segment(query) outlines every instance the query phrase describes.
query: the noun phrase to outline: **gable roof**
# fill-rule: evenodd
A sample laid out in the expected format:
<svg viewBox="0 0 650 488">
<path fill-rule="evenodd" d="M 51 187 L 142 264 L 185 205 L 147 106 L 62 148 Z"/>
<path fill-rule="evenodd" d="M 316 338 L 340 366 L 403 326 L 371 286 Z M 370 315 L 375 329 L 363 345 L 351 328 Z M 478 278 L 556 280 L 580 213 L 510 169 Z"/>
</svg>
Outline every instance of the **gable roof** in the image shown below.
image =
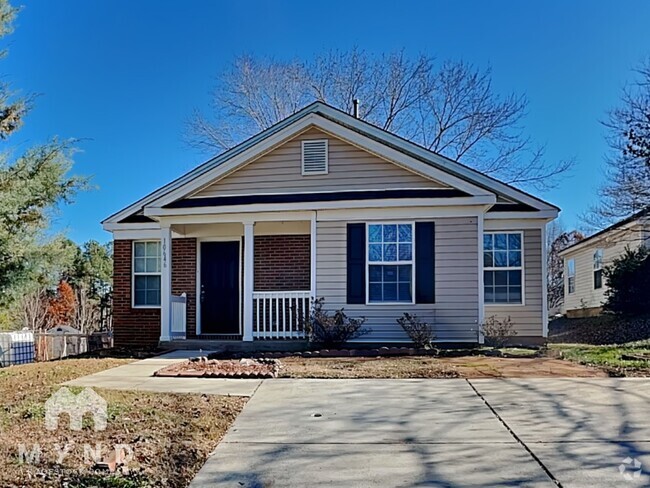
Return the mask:
<svg viewBox="0 0 650 488">
<path fill-rule="evenodd" d="M 102 223 L 118 223 L 136 216 L 140 217 L 145 206 L 152 205 L 161 206 L 169 204 L 196 190 L 197 184 L 208 177 L 216 177 L 236 167 L 226 168 L 227 164 L 249 154 L 254 154 L 257 147 L 271 143 L 273 139 L 290 132 L 292 127 L 308 121 L 321 128 L 329 121 L 331 130 L 338 129 L 352 131 L 368 141 L 373 141 L 389 150 L 397 151 L 414 161 L 424 165 L 438 174 L 444 173 L 463 189 L 475 188 L 482 194 L 491 193 L 506 200 L 513 200 L 517 204 L 529 206 L 534 210 L 549 210 L 557 213 L 559 208 L 532 195 L 477 171 L 463 164 L 440 155 L 403 138 L 350 115 L 322 102 L 314 102 L 292 115 L 225 152 L 209 160 L 173 181 L 107 218 Z"/>
<path fill-rule="evenodd" d="M 562 250 L 559 254 L 562 256 L 572 251 L 577 250 L 590 244 L 605 236 L 607 234 L 622 228 L 629 224 L 632 224 L 644 217 L 650 215 L 650 206 L 638 212 L 597 232 L 586 238 Z"/>
</svg>

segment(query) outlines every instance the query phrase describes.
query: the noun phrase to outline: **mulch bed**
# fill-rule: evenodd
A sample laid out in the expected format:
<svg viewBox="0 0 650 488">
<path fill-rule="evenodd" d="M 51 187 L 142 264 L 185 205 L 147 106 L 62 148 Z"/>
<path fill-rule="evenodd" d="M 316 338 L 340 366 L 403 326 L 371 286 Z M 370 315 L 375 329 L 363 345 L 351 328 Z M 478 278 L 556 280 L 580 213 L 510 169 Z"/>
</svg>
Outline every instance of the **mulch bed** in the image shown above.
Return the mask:
<svg viewBox="0 0 650 488">
<path fill-rule="evenodd" d="M 163 368 L 155 372 L 153 376 L 164 377 L 192 377 L 196 378 L 200 377 L 213 378 L 273 378 L 277 376 L 282 364 L 278 360 L 261 358 L 253 359 L 246 358 L 238 360 L 223 360 L 209 359 L 206 357 L 199 357 L 185 362 L 173 364 Z"/>
<path fill-rule="evenodd" d="M 605 314 L 597 317 L 579 318 L 574 319 L 562 318 L 552 320 L 549 324 L 549 335 L 548 339 L 550 343 L 605 345 L 612 344 L 622 344 L 630 342 L 645 340 L 650 338 L 650 316 L 630 317 L 621 317 L 610 314 Z"/>
</svg>

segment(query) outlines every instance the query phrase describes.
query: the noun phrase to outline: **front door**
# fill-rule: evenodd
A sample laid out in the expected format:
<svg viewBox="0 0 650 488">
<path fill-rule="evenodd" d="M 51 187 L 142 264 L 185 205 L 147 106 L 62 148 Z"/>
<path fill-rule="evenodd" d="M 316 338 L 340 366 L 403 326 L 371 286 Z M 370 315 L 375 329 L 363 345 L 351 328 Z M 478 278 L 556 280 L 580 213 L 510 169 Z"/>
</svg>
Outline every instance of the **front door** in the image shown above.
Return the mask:
<svg viewBox="0 0 650 488">
<path fill-rule="evenodd" d="M 201 262 L 201 285 L 200 290 L 201 310 L 201 334 L 239 334 L 240 298 L 240 243 L 236 241 L 232 242 L 202 242 L 200 258 Z"/>
</svg>

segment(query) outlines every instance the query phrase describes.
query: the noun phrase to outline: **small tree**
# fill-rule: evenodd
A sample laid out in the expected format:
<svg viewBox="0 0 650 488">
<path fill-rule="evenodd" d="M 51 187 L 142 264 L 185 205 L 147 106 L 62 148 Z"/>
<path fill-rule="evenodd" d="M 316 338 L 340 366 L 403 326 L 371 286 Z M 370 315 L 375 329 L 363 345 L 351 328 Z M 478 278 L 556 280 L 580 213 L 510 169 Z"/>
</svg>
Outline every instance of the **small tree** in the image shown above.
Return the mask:
<svg viewBox="0 0 650 488">
<path fill-rule="evenodd" d="M 426 322 L 421 321 L 415 314 L 404 313 L 403 316 L 397 319 L 398 323 L 406 333 L 417 348 L 425 348 L 430 349 L 435 338 L 435 334 L 431 325 Z"/>
<path fill-rule="evenodd" d="M 73 320 L 76 310 L 76 299 L 74 289 L 65 281 L 61 281 L 58 286 L 56 294 L 50 301 L 48 312 L 50 316 L 51 323 L 53 326 L 64 325 L 69 325 Z"/>
<path fill-rule="evenodd" d="M 633 250 L 628 246 L 620 257 L 615 259 L 612 264 L 604 269 L 604 273 L 608 289 L 606 293 L 606 301 L 603 309 L 616 313 L 631 315 L 650 313 L 650 251 L 643 246 Z"/>
<path fill-rule="evenodd" d="M 324 299 L 323 297 L 313 300 L 309 318 L 305 326 L 310 342 L 319 343 L 326 347 L 338 346 L 368 333 L 371 329 L 362 327 L 366 320 L 364 317 L 356 319 L 348 317 L 342 308 L 335 311 L 332 315 L 323 309 Z"/>
</svg>

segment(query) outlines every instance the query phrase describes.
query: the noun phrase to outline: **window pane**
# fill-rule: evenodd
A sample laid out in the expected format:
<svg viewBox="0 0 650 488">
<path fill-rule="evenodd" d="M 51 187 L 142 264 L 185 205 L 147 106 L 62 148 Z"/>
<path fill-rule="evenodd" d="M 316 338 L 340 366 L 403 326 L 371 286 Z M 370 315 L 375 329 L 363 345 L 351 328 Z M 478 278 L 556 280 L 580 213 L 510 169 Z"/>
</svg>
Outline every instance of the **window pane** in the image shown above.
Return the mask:
<svg viewBox="0 0 650 488">
<path fill-rule="evenodd" d="M 494 248 L 500 250 L 505 250 L 507 249 L 508 235 L 506 234 L 494 234 Z"/>
<path fill-rule="evenodd" d="M 497 267 L 507 267 L 508 263 L 507 258 L 507 251 L 495 251 L 494 254 L 494 266 Z"/>
<path fill-rule="evenodd" d="M 484 294 L 485 302 L 489 303 L 493 303 L 494 301 L 494 288 L 491 286 L 486 286 L 484 290 Z"/>
<path fill-rule="evenodd" d="M 494 271 L 484 271 L 484 284 L 489 286 L 494 284 Z"/>
<path fill-rule="evenodd" d="M 398 299 L 401 301 L 412 301 L 411 284 L 409 283 L 399 283 L 398 288 Z"/>
<path fill-rule="evenodd" d="M 508 248 L 511 250 L 521 250 L 521 235 L 519 234 L 509 234 L 508 237 Z"/>
<path fill-rule="evenodd" d="M 382 266 L 378 265 L 373 265 L 369 266 L 369 281 L 372 282 L 378 282 L 382 281 Z"/>
<path fill-rule="evenodd" d="M 397 301 L 397 283 L 384 283 L 383 288 L 383 300 L 386 301 Z"/>
<path fill-rule="evenodd" d="M 139 306 L 146 305 L 146 291 L 144 290 L 136 290 L 134 297 L 134 304 L 135 306 Z"/>
<path fill-rule="evenodd" d="M 412 242 L 412 226 L 409 224 L 400 224 L 399 227 L 399 241 L 402 242 Z"/>
<path fill-rule="evenodd" d="M 395 225 L 384 225 L 383 228 L 383 238 L 384 242 L 397 242 L 397 226 Z"/>
<path fill-rule="evenodd" d="M 145 258 L 136 257 L 134 260 L 134 271 L 137 272 L 145 272 Z"/>
<path fill-rule="evenodd" d="M 508 272 L 506 271 L 496 271 L 495 273 L 494 271 L 495 281 L 494 285 L 499 285 L 503 286 L 508 284 L 507 279 L 508 281 Z"/>
<path fill-rule="evenodd" d="M 493 259 L 493 253 L 491 252 L 484 252 L 484 266 L 487 267 L 492 267 L 494 266 Z"/>
<path fill-rule="evenodd" d="M 397 245 L 395 244 L 384 244 L 384 258 L 383 256 L 384 261 L 396 261 L 397 259 Z"/>
<path fill-rule="evenodd" d="M 409 281 L 409 283 L 412 279 L 412 271 L 411 273 L 412 266 L 410 265 L 403 265 L 399 266 L 399 281 Z"/>
<path fill-rule="evenodd" d="M 160 254 L 160 243 L 156 242 L 147 242 L 146 245 L 146 256 L 152 257 L 159 256 Z"/>
<path fill-rule="evenodd" d="M 160 291 L 161 277 L 159 276 L 145 276 L 146 282 L 146 286 L 147 290 L 155 290 Z"/>
<path fill-rule="evenodd" d="M 517 270 L 518 271 L 509 271 L 508 274 L 508 281 L 509 285 L 521 286 L 521 271 Z"/>
<path fill-rule="evenodd" d="M 509 303 L 521 303 L 522 299 L 521 287 L 516 286 L 514 287 L 510 286 L 508 290 L 509 291 L 508 295 L 508 299 Z"/>
<path fill-rule="evenodd" d="M 369 300 L 372 301 L 382 301 L 382 287 L 381 283 L 371 283 L 369 287 Z"/>
<path fill-rule="evenodd" d="M 135 256 L 139 256 L 140 257 L 145 255 L 145 243 L 141 242 L 135 242 L 134 245 L 134 252 Z"/>
<path fill-rule="evenodd" d="M 383 281 L 386 282 L 396 282 L 397 280 L 397 266 L 389 265 L 385 265 L 387 266 L 383 266 Z"/>
<path fill-rule="evenodd" d="M 516 267 L 521 266 L 521 251 L 509 251 L 508 254 L 508 265 L 511 267 Z"/>
<path fill-rule="evenodd" d="M 370 225 L 368 226 L 369 232 L 369 242 L 381 242 L 382 238 L 382 226 L 380 225 Z"/>
<path fill-rule="evenodd" d="M 148 290 L 146 295 L 147 305 L 160 305 L 160 291 L 158 290 Z"/>
<path fill-rule="evenodd" d="M 412 258 L 412 248 L 411 244 L 399 244 L 399 260 L 406 261 L 411 260 Z"/>
<path fill-rule="evenodd" d="M 570 261 L 569 259 L 567 266 L 568 270 L 568 274 L 571 276 L 574 276 L 575 274 L 575 262 L 572 258 Z"/>
<path fill-rule="evenodd" d="M 381 261 L 382 259 L 382 245 L 380 244 L 370 244 L 369 247 L 369 259 L 371 262 L 374 261 Z"/>
<path fill-rule="evenodd" d="M 156 272 L 160 272 L 160 262 L 158 258 L 154 257 L 149 257 L 145 258 L 145 270 L 143 271 L 155 273 Z"/>
<path fill-rule="evenodd" d="M 508 288 L 505 286 L 496 286 L 495 289 L 495 302 L 500 303 L 507 303 L 508 298 L 508 294 L 507 292 Z"/>
<path fill-rule="evenodd" d="M 484 250 L 492 250 L 493 248 L 493 235 L 491 234 L 485 234 L 483 237 L 483 242 Z"/>
</svg>

